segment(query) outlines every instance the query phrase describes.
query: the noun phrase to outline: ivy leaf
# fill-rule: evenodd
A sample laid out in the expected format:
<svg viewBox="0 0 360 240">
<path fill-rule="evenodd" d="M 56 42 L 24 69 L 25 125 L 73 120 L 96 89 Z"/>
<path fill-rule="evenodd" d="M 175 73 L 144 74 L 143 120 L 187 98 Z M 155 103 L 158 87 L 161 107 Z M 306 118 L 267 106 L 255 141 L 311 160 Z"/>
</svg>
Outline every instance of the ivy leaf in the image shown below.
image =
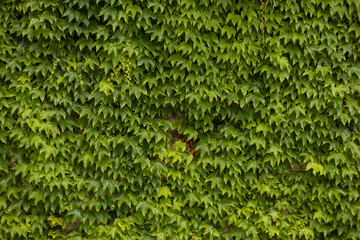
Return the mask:
<svg viewBox="0 0 360 240">
<path fill-rule="evenodd" d="M 0 209 L 6 209 L 7 207 L 6 199 L 3 195 L 1 198 L 0 196 Z"/>
<path fill-rule="evenodd" d="M 180 140 L 176 141 L 173 145 L 173 148 L 174 146 L 177 150 L 181 151 L 185 151 L 186 149 L 186 143 Z"/>
<path fill-rule="evenodd" d="M 313 173 L 316 175 L 317 172 L 319 172 L 319 175 L 324 175 L 324 169 L 323 165 L 322 165 L 318 163 L 315 163 L 311 162 L 307 165 L 306 170 L 307 171 L 311 169 L 313 169 Z"/>
<path fill-rule="evenodd" d="M 278 57 L 278 62 L 281 70 L 283 70 L 285 67 L 285 69 L 289 69 L 290 67 L 290 65 L 288 59 L 285 57 Z"/>
<path fill-rule="evenodd" d="M 99 86 L 99 90 L 100 92 L 104 92 L 106 96 L 108 96 L 112 93 L 114 92 L 114 87 L 112 83 L 108 81 L 103 80 L 103 81 L 100 82 Z"/>
<path fill-rule="evenodd" d="M 251 139 L 250 143 L 251 145 L 255 144 L 256 146 L 257 151 L 259 148 L 260 150 L 260 146 L 261 147 L 265 148 L 266 146 L 266 140 L 264 138 L 260 137 L 255 137 L 255 136 Z"/>
<path fill-rule="evenodd" d="M 264 134 L 265 137 L 269 131 L 272 132 L 272 129 L 270 125 L 262 123 L 261 123 L 257 126 L 256 131 L 257 132 L 263 132 Z"/>
<path fill-rule="evenodd" d="M 131 96 L 133 94 L 135 95 L 138 100 L 139 98 L 141 94 L 141 93 L 145 95 L 147 95 L 147 91 L 144 86 L 140 85 L 134 85 L 130 87 L 130 92 Z"/>
<path fill-rule="evenodd" d="M 158 197 L 164 196 L 166 198 L 171 195 L 171 193 L 170 189 L 166 186 L 164 187 L 160 187 L 158 194 Z"/>
<path fill-rule="evenodd" d="M 80 210 L 76 208 L 74 209 L 67 213 L 69 214 L 66 215 L 71 216 L 72 216 L 71 218 L 71 222 L 75 223 L 77 220 L 81 220 L 82 218 L 82 214 Z"/>
<path fill-rule="evenodd" d="M 40 154 L 43 153 L 45 154 L 45 157 L 46 159 L 50 157 L 51 155 L 56 156 L 56 148 L 52 146 L 48 145 L 43 145 L 43 146 L 40 151 Z"/>
<path fill-rule="evenodd" d="M 306 240 L 307 239 L 312 239 L 314 238 L 314 234 L 313 230 L 312 230 L 308 228 L 303 228 L 301 229 L 300 229 L 299 233 L 300 237 L 304 236 Z"/>
</svg>

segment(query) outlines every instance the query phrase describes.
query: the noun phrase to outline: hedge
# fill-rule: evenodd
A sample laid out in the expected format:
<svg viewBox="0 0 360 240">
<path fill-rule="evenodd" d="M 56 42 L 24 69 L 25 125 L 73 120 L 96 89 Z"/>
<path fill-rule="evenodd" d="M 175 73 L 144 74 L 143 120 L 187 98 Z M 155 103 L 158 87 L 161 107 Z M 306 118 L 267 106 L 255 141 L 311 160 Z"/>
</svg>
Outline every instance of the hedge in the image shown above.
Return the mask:
<svg viewBox="0 0 360 240">
<path fill-rule="evenodd" d="M 212 0 L 3 0 L 0 9 L 0 239 L 298 239 L 360 239 L 360 198 L 359 162 L 360 150 L 360 59 L 360 0 L 262 0 L 258 1 Z"/>
</svg>

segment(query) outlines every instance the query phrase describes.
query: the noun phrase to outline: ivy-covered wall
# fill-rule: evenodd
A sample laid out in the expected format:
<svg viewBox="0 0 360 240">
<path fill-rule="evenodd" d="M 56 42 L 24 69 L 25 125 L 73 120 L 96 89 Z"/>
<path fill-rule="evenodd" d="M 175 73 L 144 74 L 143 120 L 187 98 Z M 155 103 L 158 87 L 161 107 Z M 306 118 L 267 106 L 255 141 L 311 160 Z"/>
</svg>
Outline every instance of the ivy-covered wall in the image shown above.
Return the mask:
<svg viewBox="0 0 360 240">
<path fill-rule="evenodd" d="M 360 239 L 360 182 L 359 178 L 360 134 L 360 59 L 360 0 L 264 0 L 260 1 L 210 0 L 21 0 L 1 0 L 0 8 L 0 239 L 301 239 Z"/>
</svg>

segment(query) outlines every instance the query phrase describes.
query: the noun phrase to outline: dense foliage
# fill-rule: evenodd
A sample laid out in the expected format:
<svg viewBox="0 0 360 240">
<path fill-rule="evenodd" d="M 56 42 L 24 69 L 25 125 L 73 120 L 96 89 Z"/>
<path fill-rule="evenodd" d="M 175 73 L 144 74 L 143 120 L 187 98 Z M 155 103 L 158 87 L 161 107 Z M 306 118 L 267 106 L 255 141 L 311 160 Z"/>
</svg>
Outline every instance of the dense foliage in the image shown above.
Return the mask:
<svg viewBox="0 0 360 240">
<path fill-rule="evenodd" d="M 360 89 L 360 0 L 272 0 L 264 1 L 206 0 L 59 0 L 3 0 L 0 7 L 0 239 L 348 239 L 360 239 L 359 167 L 360 123 L 359 99 Z"/>
</svg>

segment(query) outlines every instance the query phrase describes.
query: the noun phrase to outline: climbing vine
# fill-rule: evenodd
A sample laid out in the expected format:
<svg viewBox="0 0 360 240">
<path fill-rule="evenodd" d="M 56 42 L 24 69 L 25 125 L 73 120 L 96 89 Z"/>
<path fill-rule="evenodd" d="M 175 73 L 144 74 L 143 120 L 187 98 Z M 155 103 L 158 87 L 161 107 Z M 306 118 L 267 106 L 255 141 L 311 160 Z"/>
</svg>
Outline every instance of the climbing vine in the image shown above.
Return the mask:
<svg viewBox="0 0 360 240">
<path fill-rule="evenodd" d="M 360 59 L 360 2 L 356 0 L 274 0 L 246 1 L 224 0 L 144 0 L 140 1 L 120 0 L 58 0 L 3 0 L 0 5 L 0 239 L 282 239 L 360 239 L 359 169 L 360 141 Z"/>
</svg>

